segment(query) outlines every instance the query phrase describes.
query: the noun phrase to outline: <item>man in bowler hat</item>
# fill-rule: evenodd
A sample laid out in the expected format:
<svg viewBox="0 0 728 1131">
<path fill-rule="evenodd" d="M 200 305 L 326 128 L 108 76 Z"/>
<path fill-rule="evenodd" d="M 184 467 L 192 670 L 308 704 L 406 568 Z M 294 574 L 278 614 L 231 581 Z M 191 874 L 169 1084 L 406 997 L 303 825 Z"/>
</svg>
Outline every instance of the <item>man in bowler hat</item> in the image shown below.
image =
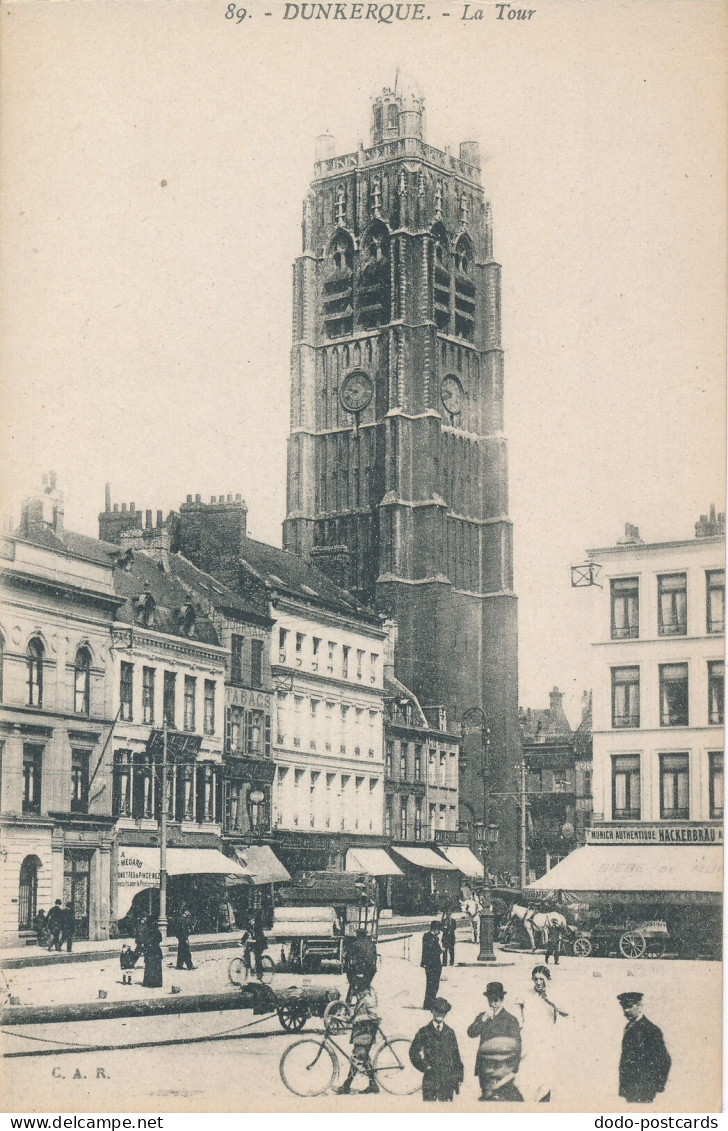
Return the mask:
<svg viewBox="0 0 728 1131">
<path fill-rule="evenodd" d="M 650 1103 L 654 1101 L 656 1094 L 664 1091 L 672 1060 L 667 1051 L 661 1030 L 644 1016 L 642 1002 L 643 994 L 639 992 L 624 992 L 617 996 L 627 1021 L 623 1036 L 619 1069 L 619 1095 L 631 1103 Z"/>
<path fill-rule="evenodd" d="M 425 999 L 422 1008 L 429 1011 L 438 992 L 442 969 L 442 949 L 439 937 L 440 925 L 437 920 L 433 920 L 428 931 L 423 934 L 422 944 L 421 967 L 425 969 L 426 979 Z"/>
<path fill-rule="evenodd" d="M 444 997 L 436 997 L 431 1004 L 432 1021 L 418 1031 L 410 1047 L 410 1059 L 415 1068 L 423 1073 L 422 1092 L 423 1100 L 427 1102 L 440 1101 L 451 1102 L 455 1092 L 459 1092 L 464 1076 L 464 1067 L 460 1056 L 456 1034 L 444 1021 L 452 1006 Z"/>
<path fill-rule="evenodd" d="M 515 1017 L 503 1008 L 505 990 L 501 982 L 490 982 L 484 993 L 490 1009 L 478 1015 L 466 1031 L 469 1037 L 477 1037 L 480 1041 L 475 1064 L 475 1074 L 479 1079 L 481 1090 L 480 1101 L 523 1102 L 523 1097 L 515 1082 L 521 1059 L 521 1036 L 520 1027 Z"/>
</svg>

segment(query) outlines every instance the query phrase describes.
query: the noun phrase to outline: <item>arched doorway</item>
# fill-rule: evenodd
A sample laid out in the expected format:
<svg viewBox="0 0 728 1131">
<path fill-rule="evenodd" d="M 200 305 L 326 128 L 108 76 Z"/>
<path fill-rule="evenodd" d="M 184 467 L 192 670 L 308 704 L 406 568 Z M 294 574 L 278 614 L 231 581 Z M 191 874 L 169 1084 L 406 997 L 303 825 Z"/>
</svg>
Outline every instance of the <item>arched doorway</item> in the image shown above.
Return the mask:
<svg viewBox="0 0 728 1131">
<path fill-rule="evenodd" d="M 40 865 L 40 859 L 34 855 L 29 855 L 24 859 L 20 869 L 19 888 L 19 930 L 32 930 L 37 910 L 38 869 Z"/>
</svg>

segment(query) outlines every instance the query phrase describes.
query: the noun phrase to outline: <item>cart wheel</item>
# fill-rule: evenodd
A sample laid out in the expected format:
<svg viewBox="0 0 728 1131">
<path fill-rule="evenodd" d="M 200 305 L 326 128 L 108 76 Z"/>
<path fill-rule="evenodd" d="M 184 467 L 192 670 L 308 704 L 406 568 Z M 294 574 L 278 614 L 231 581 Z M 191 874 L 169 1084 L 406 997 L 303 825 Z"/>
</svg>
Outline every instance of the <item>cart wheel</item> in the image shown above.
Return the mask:
<svg viewBox="0 0 728 1131">
<path fill-rule="evenodd" d="M 280 1006 L 277 1011 L 280 1023 L 283 1029 L 290 1032 L 296 1032 L 301 1030 L 305 1024 L 308 1017 L 308 1013 L 299 1007 L 293 1006 Z"/>
<path fill-rule="evenodd" d="M 573 952 L 575 956 L 582 957 L 588 957 L 592 955 L 593 949 L 591 941 L 585 936 L 578 936 L 573 943 Z"/>
<path fill-rule="evenodd" d="M 376 1052 L 373 1061 L 373 1066 L 377 1083 L 390 1094 L 401 1095 L 412 1095 L 421 1088 L 422 1076 L 414 1067 L 410 1061 L 409 1052 L 411 1041 L 406 1037 L 386 1039 Z"/>
<path fill-rule="evenodd" d="M 323 1016 L 324 1025 L 327 1031 L 331 1033 L 340 1033 L 344 1031 L 348 1028 L 353 1011 L 344 1001 L 336 1000 L 328 1003 L 324 1011 Z"/>
<path fill-rule="evenodd" d="M 288 1089 L 295 1094 L 301 1096 L 318 1096 L 329 1090 L 335 1082 L 338 1074 L 338 1063 L 334 1053 L 323 1041 L 310 1038 L 298 1041 L 288 1047 L 282 1055 L 279 1066 L 281 1078 Z"/>
<path fill-rule="evenodd" d="M 646 948 L 646 940 L 644 935 L 639 931 L 627 931 L 620 936 L 619 943 L 619 949 L 624 958 L 640 958 L 645 954 Z"/>
</svg>

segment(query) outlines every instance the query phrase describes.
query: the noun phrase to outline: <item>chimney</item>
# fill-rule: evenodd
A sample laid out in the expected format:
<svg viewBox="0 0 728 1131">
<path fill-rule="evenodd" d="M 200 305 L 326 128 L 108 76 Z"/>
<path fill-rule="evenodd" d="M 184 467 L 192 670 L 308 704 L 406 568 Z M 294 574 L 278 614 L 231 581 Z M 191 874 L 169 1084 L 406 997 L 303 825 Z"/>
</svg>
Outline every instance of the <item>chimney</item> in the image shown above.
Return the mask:
<svg viewBox="0 0 728 1131">
<path fill-rule="evenodd" d="M 157 528 L 161 528 L 163 524 L 163 511 L 158 509 L 156 513 L 156 524 Z"/>
<path fill-rule="evenodd" d="M 63 533 L 64 525 L 64 506 L 63 493 L 57 489 L 57 478 L 55 472 L 51 472 L 42 476 L 42 488 L 37 494 L 26 499 L 22 504 L 20 529 L 27 537 L 40 530 L 52 530 L 59 535 Z"/>
<path fill-rule="evenodd" d="M 107 512 L 111 510 L 111 487 L 110 482 L 105 482 L 105 511 Z"/>
<path fill-rule="evenodd" d="M 617 545 L 640 544 L 644 544 L 640 536 L 639 527 L 631 523 L 625 523 L 625 532 L 624 537 L 617 539 Z"/>
<path fill-rule="evenodd" d="M 715 504 L 711 505 L 709 515 L 701 515 L 699 520 L 695 525 L 695 537 L 698 538 L 722 536 L 725 535 L 725 513 L 716 513 L 716 509 Z"/>
<path fill-rule="evenodd" d="M 148 508 L 145 512 L 145 528 L 148 530 L 152 528 L 152 510 Z"/>
<path fill-rule="evenodd" d="M 239 563 L 247 533 L 247 507 L 240 495 L 234 502 L 232 495 L 219 494 L 211 497 L 210 503 L 202 503 L 200 495 L 180 505 L 179 516 L 175 516 L 174 548 L 184 555 L 199 568 L 231 584 L 237 580 Z"/>
<path fill-rule="evenodd" d="M 554 687 L 550 694 L 550 710 L 555 713 L 562 709 L 563 693 L 559 691 L 557 687 Z"/>
<path fill-rule="evenodd" d="M 396 652 L 398 641 L 398 621 L 389 619 L 384 622 L 383 627 L 387 635 L 384 642 L 383 657 L 384 667 L 394 669 Z"/>
<path fill-rule="evenodd" d="M 585 689 L 582 694 L 581 715 L 582 721 L 586 720 L 591 712 L 592 708 L 592 691 Z"/>
</svg>

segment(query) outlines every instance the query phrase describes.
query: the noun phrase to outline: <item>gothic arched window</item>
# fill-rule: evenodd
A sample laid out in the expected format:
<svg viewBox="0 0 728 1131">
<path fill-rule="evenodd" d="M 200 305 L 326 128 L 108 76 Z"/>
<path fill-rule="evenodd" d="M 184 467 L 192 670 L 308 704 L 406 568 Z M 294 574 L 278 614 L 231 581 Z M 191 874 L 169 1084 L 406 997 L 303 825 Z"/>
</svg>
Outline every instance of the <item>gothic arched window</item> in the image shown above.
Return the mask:
<svg viewBox="0 0 728 1131">
<path fill-rule="evenodd" d="M 455 250 L 455 332 L 457 336 L 469 341 L 474 341 L 475 317 L 475 288 L 472 278 L 474 263 L 474 249 L 472 243 L 467 235 L 462 235 L 457 242 Z"/>
<path fill-rule="evenodd" d="M 433 261 L 431 265 L 431 274 L 433 289 L 433 309 L 435 321 L 438 328 L 441 332 L 449 333 L 451 329 L 451 300 L 452 280 L 450 268 L 450 256 L 448 238 L 444 226 L 438 222 L 432 229 L 432 243 Z"/>
<path fill-rule="evenodd" d="M 42 641 L 38 638 L 34 638 L 29 642 L 27 650 L 27 681 L 28 691 L 27 700 L 28 706 L 42 707 L 43 693 L 43 681 L 44 647 Z"/>
<path fill-rule="evenodd" d="M 74 669 L 74 713 L 88 716 L 90 712 L 90 679 L 91 655 L 87 647 L 80 647 L 76 654 Z"/>
<path fill-rule="evenodd" d="M 330 243 L 327 255 L 323 291 L 323 310 L 326 333 L 328 338 L 338 338 L 351 334 L 353 329 L 353 277 L 354 245 L 347 231 L 339 230 Z"/>
<path fill-rule="evenodd" d="M 391 103 L 387 108 L 387 129 L 397 129 L 398 125 L 398 117 L 399 115 L 397 106 Z"/>
<path fill-rule="evenodd" d="M 360 259 L 361 263 L 358 282 L 357 311 L 358 324 L 361 328 L 370 329 L 383 324 L 389 321 L 391 285 L 390 272 L 390 246 L 389 231 L 383 222 L 375 220 L 364 236 Z"/>
</svg>

